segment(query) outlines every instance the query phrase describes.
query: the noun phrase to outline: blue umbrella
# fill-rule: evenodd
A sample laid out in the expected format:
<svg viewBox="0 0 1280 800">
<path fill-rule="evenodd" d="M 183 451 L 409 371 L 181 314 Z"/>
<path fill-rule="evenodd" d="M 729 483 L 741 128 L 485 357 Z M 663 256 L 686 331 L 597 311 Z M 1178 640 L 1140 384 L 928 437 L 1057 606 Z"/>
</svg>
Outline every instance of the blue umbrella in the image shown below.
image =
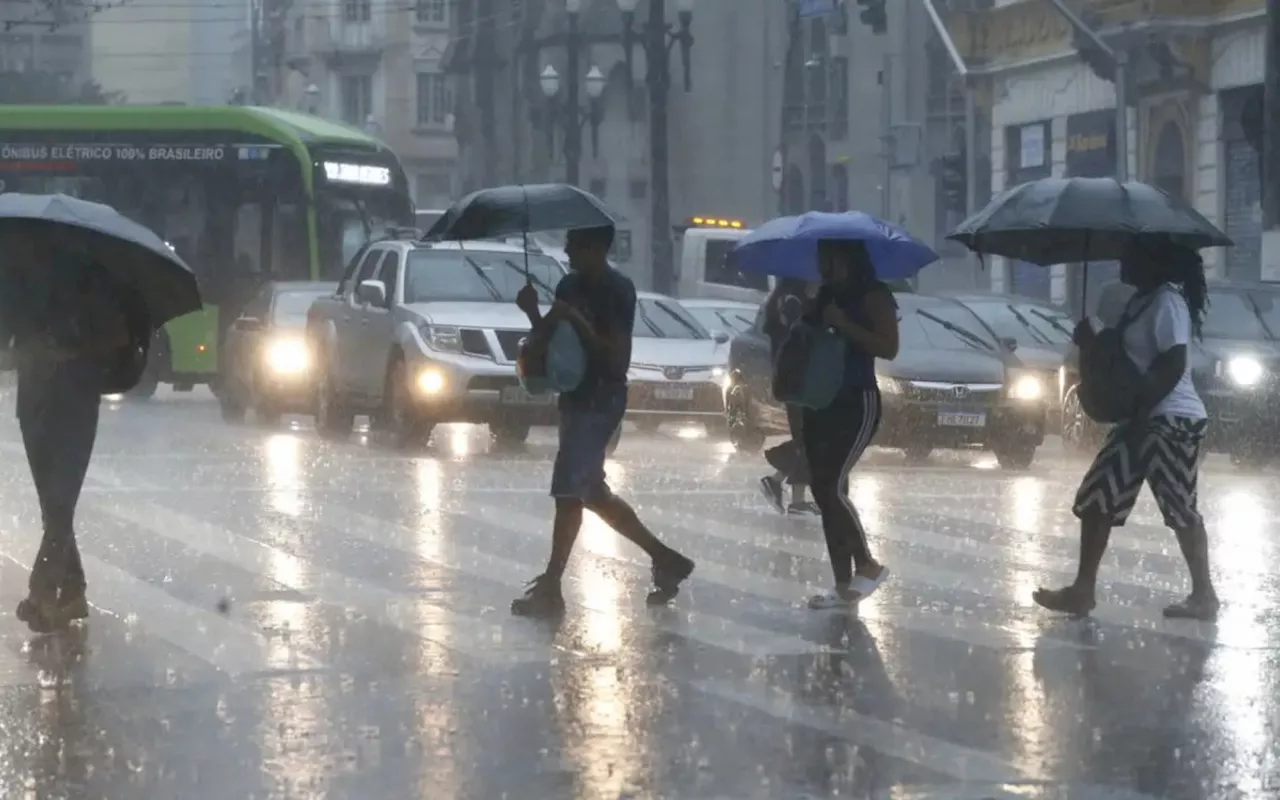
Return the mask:
<svg viewBox="0 0 1280 800">
<path fill-rule="evenodd" d="M 813 212 L 774 219 L 754 230 L 738 242 L 730 256 L 733 264 L 738 270 L 813 281 L 818 279 L 817 242 L 821 240 L 850 240 L 864 242 L 878 277 L 883 280 L 906 279 L 938 259 L 937 253 L 901 228 L 861 212 L 839 213 Z"/>
</svg>

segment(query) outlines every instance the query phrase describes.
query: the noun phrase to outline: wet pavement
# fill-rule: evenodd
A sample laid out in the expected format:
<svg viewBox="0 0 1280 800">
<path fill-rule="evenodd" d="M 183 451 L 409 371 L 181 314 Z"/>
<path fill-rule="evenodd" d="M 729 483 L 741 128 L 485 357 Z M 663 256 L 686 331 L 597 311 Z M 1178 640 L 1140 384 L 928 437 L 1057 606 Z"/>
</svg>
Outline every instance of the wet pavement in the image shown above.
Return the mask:
<svg viewBox="0 0 1280 800">
<path fill-rule="evenodd" d="M 1007 798 L 1263 798 L 1280 796 L 1280 745 L 1277 733 L 1277 536 L 1280 477 L 1238 472 L 1217 458 L 1207 466 L 1202 491 L 1225 609 L 1217 626 L 1161 620 L 1160 607 L 1188 589 L 1176 547 L 1145 496 L 1128 527 L 1114 534 L 1095 618 L 1077 622 L 1040 613 L 1029 601 L 1033 587 L 1067 581 L 1075 565 L 1076 536 L 1068 505 L 1083 464 L 1046 449 L 1030 472 L 1004 473 L 983 455 L 937 455 L 930 465 L 906 467 L 897 453 L 875 452 L 853 480 L 852 493 L 894 578 L 854 616 L 803 607 L 829 579 L 818 521 L 775 516 L 752 491 L 761 463 L 678 431 L 626 436 L 609 473 L 660 535 L 699 561 L 694 577 L 670 608 L 647 610 L 645 559 L 591 519 L 565 583 L 569 610 L 560 626 L 510 618 L 507 604 L 542 567 L 548 546 L 551 438 L 540 431 L 522 452 L 491 452 L 482 428 L 442 427 L 420 454 L 398 453 L 364 441 L 324 443 L 303 419 L 278 428 L 224 425 L 211 402 L 174 397 L 108 410 L 79 521 L 94 614 L 83 630 L 35 639 L 12 617 L 37 540 L 35 503 L 9 404 L 0 405 L 0 607 L 0 798 L 478 798 Z"/>
</svg>

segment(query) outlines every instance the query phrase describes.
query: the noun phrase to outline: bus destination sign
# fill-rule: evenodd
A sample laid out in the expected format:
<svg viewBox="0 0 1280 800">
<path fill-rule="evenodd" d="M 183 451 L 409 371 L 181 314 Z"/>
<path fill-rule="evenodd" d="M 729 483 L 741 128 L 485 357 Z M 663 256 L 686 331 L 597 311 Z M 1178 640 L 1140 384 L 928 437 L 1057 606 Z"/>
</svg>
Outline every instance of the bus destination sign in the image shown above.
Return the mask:
<svg viewBox="0 0 1280 800">
<path fill-rule="evenodd" d="M 327 180 L 331 182 L 378 186 L 389 186 L 392 181 L 391 171 L 388 167 L 332 162 L 323 162 L 323 169 Z"/>
<path fill-rule="evenodd" d="M 236 149 L 221 145 L 191 146 L 110 144 L 48 144 L 0 144 L 0 162 L 33 164 L 120 161 L 134 162 L 145 161 L 181 161 L 210 162 L 221 161 L 236 153 Z"/>
</svg>

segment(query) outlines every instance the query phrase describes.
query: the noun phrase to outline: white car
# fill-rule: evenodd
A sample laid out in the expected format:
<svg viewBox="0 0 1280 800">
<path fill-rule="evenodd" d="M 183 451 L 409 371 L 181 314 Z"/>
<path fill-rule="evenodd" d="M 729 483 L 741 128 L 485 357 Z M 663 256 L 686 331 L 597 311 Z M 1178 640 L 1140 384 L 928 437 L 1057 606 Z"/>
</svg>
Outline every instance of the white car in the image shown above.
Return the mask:
<svg viewBox="0 0 1280 800">
<path fill-rule="evenodd" d="M 677 300 L 664 295 L 642 292 L 638 294 L 629 384 L 627 418 L 643 430 L 653 430 L 665 422 L 699 423 L 706 426 L 710 434 L 723 427 L 724 413 L 723 389 L 728 359 L 730 335 L 723 331 L 712 333 Z"/>
<path fill-rule="evenodd" d="M 752 329 L 759 310 L 759 305 L 737 301 L 711 298 L 692 298 L 679 301 L 705 328 L 712 332 L 723 332 L 732 337 Z"/>
</svg>

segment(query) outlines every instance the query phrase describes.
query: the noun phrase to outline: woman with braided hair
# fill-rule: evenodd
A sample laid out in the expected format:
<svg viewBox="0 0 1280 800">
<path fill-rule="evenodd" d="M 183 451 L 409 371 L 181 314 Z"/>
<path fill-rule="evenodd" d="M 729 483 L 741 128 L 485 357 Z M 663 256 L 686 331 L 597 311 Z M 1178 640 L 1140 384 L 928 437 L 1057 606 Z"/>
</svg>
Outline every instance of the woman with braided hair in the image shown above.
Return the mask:
<svg viewBox="0 0 1280 800">
<path fill-rule="evenodd" d="M 1197 507 L 1198 475 L 1208 420 L 1204 405 L 1193 383 L 1188 351 L 1193 337 L 1200 338 L 1201 326 L 1208 300 L 1204 264 L 1197 251 L 1166 242 L 1134 244 L 1121 261 L 1121 279 L 1136 289 L 1118 325 L 1125 352 L 1144 377 L 1137 403 L 1131 417 L 1114 425 L 1078 489 L 1073 510 L 1081 522 L 1080 562 L 1075 583 L 1062 589 L 1035 591 L 1034 600 L 1047 609 L 1084 617 L 1095 607 L 1098 570 L 1113 527 L 1124 526 L 1144 482 L 1150 487 L 1166 525 L 1174 531 L 1192 577 L 1189 597 L 1164 609 L 1165 617 L 1210 621 L 1216 618 L 1220 604 L 1211 579 L 1206 529 Z M 1077 326 L 1074 339 L 1082 351 L 1098 336 L 1086 319 Z"/>
</svg>

